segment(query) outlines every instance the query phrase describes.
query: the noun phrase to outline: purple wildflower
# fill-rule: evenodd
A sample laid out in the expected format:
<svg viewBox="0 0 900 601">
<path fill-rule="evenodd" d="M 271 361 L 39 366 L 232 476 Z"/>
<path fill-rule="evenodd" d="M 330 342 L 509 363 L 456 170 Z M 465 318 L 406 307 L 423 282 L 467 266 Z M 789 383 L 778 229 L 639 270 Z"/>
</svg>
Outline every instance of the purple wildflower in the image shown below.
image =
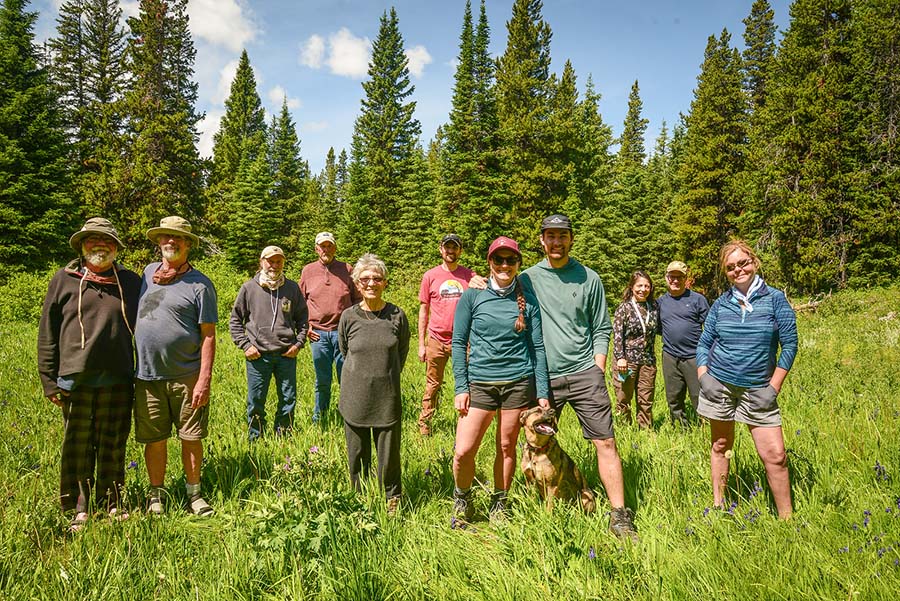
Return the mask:
<svg viewBox="0 0 900 601">
<path fill-rule="evenodd" d="M 730 505 L 727 511 L 728 514 L 733 516 L 734 512 L 738 505 L 736 501 L 733 501 Z"/>
<path fill-rule="evenodd" d="M 319 452 L 319 447 L 315 445 L 314 445 L 310 447 L 309 451 L 311 454 L 315 454 Z"/>
<path fill-rule="evenodd" d="M 430 468 L 426 468 L 424 474 L 426 476 L 431 476 L 432 474 Z"/>
<path fill-rule="evenodd" d="M 711 508 L 707 506 L 704 510 L 703 513 L 703 517 L 706 517 L 709 513 Z"/>
<path fill-rule="evenodd" d="M 593 547 L 590 547 L 588 557 L 590 558 L 588 559 L 594 560 L 596 557 L 595 551 Z"/>
<path fill-rule="evenodd" d="M 870 522 L 870 517 L 871 513 L 869 510 L 865 510 L 864 513 L 863 527 L 868 527 L 868 526 Z"/>
<path fill-rule="evenodd" d="M 848 546 L 844 546 L 839 549 L 839 553 L 841 553 L 841 554 L 849 552 L 849 548 Z"/>
<path fill-rule="evenodd" d="M 133 461 L 130 461 L 127 467 L 127 469 L 136 469 L 138 465 L 136 461 L 132 460 Z"/>
</svg>

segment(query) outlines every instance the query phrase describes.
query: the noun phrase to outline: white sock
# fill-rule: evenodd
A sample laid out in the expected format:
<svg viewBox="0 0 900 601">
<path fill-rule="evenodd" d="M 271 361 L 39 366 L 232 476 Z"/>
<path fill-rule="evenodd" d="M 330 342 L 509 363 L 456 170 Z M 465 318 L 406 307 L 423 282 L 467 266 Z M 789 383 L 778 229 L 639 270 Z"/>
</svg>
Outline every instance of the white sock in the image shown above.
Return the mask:
<svg viewBox="0 0 900 601">
<path fill-rule="evenodd" d="M 186 492 L 189 498 L 200 493 L 201 483 L 193 484 L 186 483 Z"/>
</svg>

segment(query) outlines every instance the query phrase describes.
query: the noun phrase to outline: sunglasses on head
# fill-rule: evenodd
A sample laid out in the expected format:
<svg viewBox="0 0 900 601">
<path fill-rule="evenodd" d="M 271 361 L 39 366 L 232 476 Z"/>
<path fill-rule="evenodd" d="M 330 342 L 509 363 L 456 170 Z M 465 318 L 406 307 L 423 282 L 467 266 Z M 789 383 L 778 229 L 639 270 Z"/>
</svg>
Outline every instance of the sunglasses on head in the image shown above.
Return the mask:
<svg viewBox="0 0 900 601">
<path fill-rule="evenodd" d="M 500 256 L 495 254 L 490 257 L 490 261 L 497 266 L 516 266 L 519 262 L 519 257 L 516 255 Z"/>
</svg>

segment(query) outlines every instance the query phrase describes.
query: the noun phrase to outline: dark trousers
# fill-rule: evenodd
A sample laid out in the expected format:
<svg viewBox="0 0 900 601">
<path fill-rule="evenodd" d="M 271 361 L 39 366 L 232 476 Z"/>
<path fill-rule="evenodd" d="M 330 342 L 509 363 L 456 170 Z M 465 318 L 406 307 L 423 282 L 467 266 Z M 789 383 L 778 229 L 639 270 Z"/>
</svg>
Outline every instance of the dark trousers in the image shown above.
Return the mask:
<svg viewBox="0 0 900 601">
<path fill-rule="evenodd" d="M 664 351 L 662 355 L 662 364 L 667 403 L 673 423 L 687 425 L 689 417 L 686 412 L 685 398 L 689 394 L 695 415 L 697 409 L 700 389 L 695 358 L 682 359 L 669 354 Z"/>
<path fill-rule="evenodd" d="M 640 428 L 653 428 L 652 409 L 655 393 L 655 378 L 657 370 L 656 366 L 650 365 L 634 365 L 629 363 L 628 366 L 633 372 L 623 383 L 614 372 L 613 377 L 614 389 L 617 401 L 617 412 L 623 416 L 628 423 L 632 422 L 631 411 L 631 398 L 635 397 L 638 410 L 637 420 Z"/>
<path fill-rule="evenodd" d="M 360 480 L 371 475 L 372 446 L 373 438 L 377 456 L 377 476 L 379 484 L 383 487 L 388 499 L 401 495 L 401 465 L 400 454 L 401 422 L 385 428 L 352 426 L 345 421 L 344 426 L 351 483 L 357 491 L 361 488 Z"/>
<path fill-rule="evenodd" d="M 63 511 L 85 512 L 90 511 L 92 487 L 96 496 L 96 506 L 106 510 L 118 507 L 124 476 L 125 448 L 131 425 L 131 414 L 133 399 L 133 385 L 129 383 L 112 386 L 93 388 L 88 387 L 76 388 L 65 400 L 63 408 L 64 424 L 64 435 L 61 453 L 60 488 L 60 500 Z"/>
</svg>

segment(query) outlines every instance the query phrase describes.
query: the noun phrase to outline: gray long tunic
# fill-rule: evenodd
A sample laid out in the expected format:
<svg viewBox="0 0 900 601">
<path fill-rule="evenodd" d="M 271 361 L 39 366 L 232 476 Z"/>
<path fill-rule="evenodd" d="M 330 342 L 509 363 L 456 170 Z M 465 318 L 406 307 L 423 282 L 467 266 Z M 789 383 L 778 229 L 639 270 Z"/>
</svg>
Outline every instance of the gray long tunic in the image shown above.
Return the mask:
<svg viewBox="0 0 900 601">
<path fill-rule="evenodd" d="M 398 422 L 401 417 L 400 375 L 405 363 L 409 348 L 410 332 L 408 320 L 402 309 L 388 302 L 382 310 L 374 313 L 363 310 L 357 303 L 342 313 L 338 327 L 338 344 L 344 359 L 340 391 L 339 411 L 346 422 L 356 427 L 388 427 Z"/>
</svg>

